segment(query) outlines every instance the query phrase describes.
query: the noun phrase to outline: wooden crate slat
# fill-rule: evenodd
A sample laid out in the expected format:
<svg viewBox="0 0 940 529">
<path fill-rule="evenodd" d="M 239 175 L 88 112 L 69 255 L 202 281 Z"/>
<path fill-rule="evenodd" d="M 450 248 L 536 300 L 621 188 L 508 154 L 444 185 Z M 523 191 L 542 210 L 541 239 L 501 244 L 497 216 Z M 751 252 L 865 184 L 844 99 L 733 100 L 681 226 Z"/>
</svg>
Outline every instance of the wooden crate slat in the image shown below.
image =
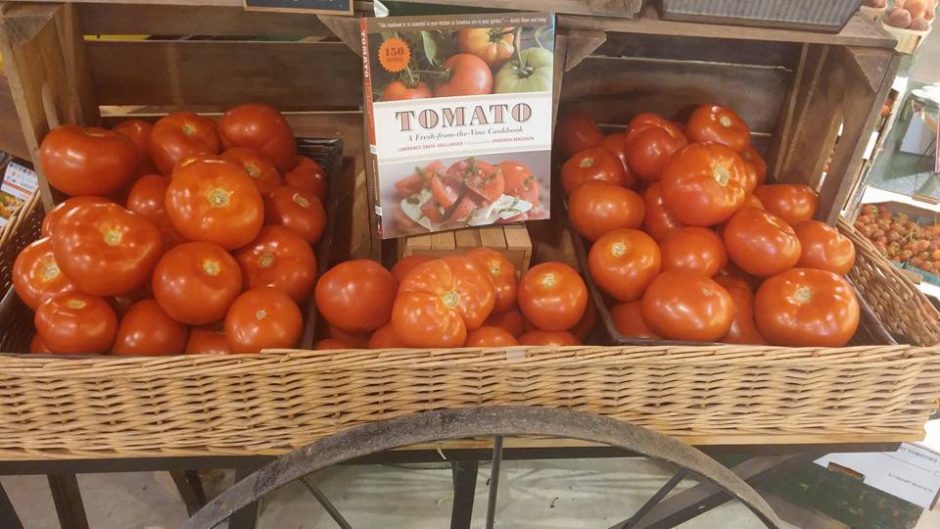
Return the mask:
<svg viewBox="0 0 940 529">
<path fill-rule="evenodd" d="M 23 159 L 30 159 L 30 152 L 25 140 L 6 74 L 1 74 L 0 79 L 0 149 Z"/>
</svg>

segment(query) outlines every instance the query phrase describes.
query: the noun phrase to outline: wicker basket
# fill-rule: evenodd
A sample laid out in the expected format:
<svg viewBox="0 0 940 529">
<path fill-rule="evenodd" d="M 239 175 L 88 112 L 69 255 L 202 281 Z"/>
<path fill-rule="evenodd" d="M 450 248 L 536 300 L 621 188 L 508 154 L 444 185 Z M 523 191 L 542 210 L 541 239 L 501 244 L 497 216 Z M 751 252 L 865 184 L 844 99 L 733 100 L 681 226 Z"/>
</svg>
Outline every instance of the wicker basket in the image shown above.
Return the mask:
<svg viewBox="0 0 940 529">
<path fill-rule="evenodd" d="M 12 284 L 12 267 L 16 257 L 23 248 L 38 238 L 44 213 L 41 204 L 38 193 L 34 193 L 30 200 L 23 204 L 0 231 L 0 293 L 6 293 Z"/>
</svg>

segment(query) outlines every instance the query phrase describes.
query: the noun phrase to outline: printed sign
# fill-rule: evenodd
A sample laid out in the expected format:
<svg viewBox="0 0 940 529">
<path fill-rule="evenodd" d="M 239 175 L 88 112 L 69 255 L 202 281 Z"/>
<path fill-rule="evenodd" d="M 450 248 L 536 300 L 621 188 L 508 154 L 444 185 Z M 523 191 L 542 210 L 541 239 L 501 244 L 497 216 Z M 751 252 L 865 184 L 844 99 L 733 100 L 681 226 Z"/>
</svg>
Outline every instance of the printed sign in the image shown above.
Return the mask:
<svg viewBox="0 0 940 529">
<path fill-rule="evenodd" d="M 22 205 L 31 198 L 38 188 L 38 178 L 34 171 L 14 161 L 10 161 L 6 166 L 0 188 L 0 227 L 5 226 Z"/>
</svg>

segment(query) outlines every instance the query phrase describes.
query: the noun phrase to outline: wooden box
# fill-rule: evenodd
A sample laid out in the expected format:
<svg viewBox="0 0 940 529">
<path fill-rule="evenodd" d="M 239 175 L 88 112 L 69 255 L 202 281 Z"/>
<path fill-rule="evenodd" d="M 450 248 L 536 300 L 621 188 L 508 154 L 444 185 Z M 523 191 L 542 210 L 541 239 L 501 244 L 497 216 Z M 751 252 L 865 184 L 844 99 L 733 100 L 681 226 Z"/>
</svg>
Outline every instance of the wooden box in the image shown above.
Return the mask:
<svg viewBox="0 0 940 529">
<path fill-rule="evenodd" d="M 398 240 L 398 258 L 414 255 L 425 255 L 437 257 L 478 247 L 487 247 L 498 251 L 503 254 L 512 262 L 519 273 L 525 272 L 529 266 L 532 254 L 532 243 L 525 225 L 510 225 L 475 228 L 408 237 Z"/>
</svg>

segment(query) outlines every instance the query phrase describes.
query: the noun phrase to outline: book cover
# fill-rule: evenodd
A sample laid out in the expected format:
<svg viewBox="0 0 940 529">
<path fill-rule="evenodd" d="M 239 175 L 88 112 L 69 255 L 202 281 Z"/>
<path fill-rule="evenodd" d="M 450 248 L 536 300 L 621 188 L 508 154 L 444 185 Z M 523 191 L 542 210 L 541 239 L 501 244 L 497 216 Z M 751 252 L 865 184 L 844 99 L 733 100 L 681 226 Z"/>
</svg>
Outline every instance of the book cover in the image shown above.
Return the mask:
<svg viewBox="0 0 940 529">
<path fill-rule="evenodd" d="M 476 226 L 544 219 L 549 216 L 554 30 L 554 15 L 539 13 L 488 14 L 374 18 L 361 19 L 365 91 L 373 169 L 372 191 L 382 239 Z"/>
</svg>

